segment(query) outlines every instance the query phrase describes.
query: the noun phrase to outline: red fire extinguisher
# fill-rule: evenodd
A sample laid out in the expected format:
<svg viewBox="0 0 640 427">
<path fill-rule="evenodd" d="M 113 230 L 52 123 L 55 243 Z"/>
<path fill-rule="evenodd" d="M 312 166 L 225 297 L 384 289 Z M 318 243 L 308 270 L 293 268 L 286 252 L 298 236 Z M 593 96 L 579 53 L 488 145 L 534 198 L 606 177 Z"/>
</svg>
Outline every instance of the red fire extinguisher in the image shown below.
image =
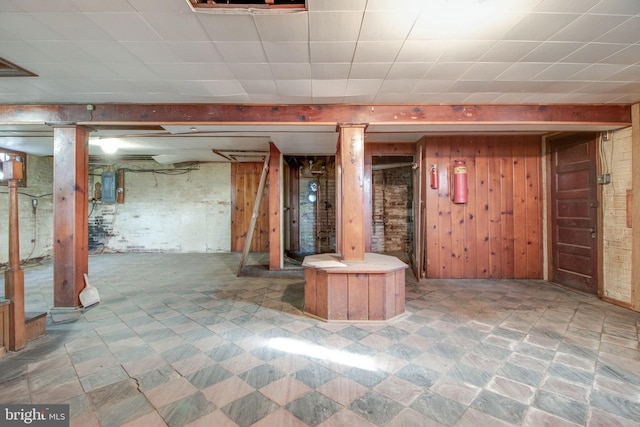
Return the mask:
<svg viewBox="0 0 640 427">
<path fill-rule="evenodd" d="M 430 185 L 432 189 L 438 189 L 439 187 L 439 179 L 438 168 L 437 164 L 432 164 L 430 170 Z"/>
<path fill-rule="evenodd" d="M 453 177 L 453 191 L 454 195 L 453 202 L 457 204 L 462 204 L 467 203 L 468 190 L 467 183 L 467 169 L 465 160 L 454 160 Z"/>
</svg>

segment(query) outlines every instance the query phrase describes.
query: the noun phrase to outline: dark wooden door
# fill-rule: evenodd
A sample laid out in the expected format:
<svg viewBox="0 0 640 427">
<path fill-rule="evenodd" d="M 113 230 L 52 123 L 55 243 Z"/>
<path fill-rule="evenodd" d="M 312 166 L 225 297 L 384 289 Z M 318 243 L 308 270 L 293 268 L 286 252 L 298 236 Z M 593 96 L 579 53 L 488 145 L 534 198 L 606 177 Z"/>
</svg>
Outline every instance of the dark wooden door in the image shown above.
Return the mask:
<svg viewBox="0 0 640 427">
<path fill-rule="evenodd" d="M 596 138 L 595 134 L 577 134 L 551 142 L 552 161 L 551 172 L 552 232 L 552 272 L 554 281 L 573 288 L 591 293 L 598 294 L 598 275 L 597 216 L 598 202 L 597 197 Z"/>
</svg>

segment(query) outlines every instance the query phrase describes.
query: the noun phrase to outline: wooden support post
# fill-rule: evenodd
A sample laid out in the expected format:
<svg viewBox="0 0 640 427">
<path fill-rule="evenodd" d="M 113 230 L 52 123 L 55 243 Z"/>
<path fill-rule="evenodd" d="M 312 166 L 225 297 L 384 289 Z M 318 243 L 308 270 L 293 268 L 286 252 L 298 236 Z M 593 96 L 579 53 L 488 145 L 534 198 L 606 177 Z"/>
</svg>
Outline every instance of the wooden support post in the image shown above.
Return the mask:
<svg viewBox="0 0 640 427">
<path fill-rule="evenodd" d="M 631 273 L 631 300 L 632 306 L 635 311 L 640 311 L 640 102 L 631 106 L 632 118 L 632 190 L 637 196 L 633 197 L 632 206 L 632 228 L 631 232 L 632 246 Z"/>
<path fill-rule="evenodd" d="M 338 156 L 341 160 L 337 163 L 341 164 L 341 195 L 342 201 L 339 214 L 342 250 L 341 251 L 342 261 L 363 261 L 365 253 L 364 208 L 365 193 L 364 154 L 364 124 L 355 126 L 340 126 L 340 146 Z"/>
<path fill-rule="evenodd" d="M 18 208 L 18 182 L 22 177 L 22 163 L 13 158 L 3 163 L 3 170 L 5 177 L 8 181 L 9 199 L 9 263 L 8 268 L 5 272 L 5 298 L 10 301 L 9 312 L 9 337 L 8 344 L 9 350 L 14 351 L 22 349 L 26 343 L 25 328 L 24 295 L 24 272 L 21 268 L 20 263 Z"/>
<path fill-rule="evenodd" d="M 281 213 L 283 209 L 281 188 L 282 178 L 282 156 L 275 144 L 271 142 L 270 147 L 269 176 L 269 270 L 283 270 L 282 231 L 282 217 Z"/>
<path fill-rule="evenodd" d="M 53 268 L 54 282 L 54 308 L 80 308 L 79 294 L 84 287 L 84 274 L 88 273 L 88 138 L 89 132 L 86 128 L 73 126 L 54 127 L 54 264 Z"/>
<path fill-rule="evenodd" d="M 254 231 L 256 224 L 262 198 L 269 168 L 269 163 L 270 155 L 268 152 L 264 161 L 261 177 L 254 204 L 249 228 L 247 231 L 244 247 L 241 257 L 237 273 L 237 277 L 240 276 L 250 249 Z"/>
</svg>

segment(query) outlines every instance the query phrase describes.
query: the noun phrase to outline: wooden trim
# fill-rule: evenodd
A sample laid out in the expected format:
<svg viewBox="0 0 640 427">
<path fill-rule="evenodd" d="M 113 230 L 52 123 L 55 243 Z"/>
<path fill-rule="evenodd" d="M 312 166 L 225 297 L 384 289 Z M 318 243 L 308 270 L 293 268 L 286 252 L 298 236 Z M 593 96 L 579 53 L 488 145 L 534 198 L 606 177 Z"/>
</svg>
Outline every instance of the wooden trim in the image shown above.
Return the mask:
<svg viewBox="0 0 640 427">
<path fill-rule="evenodd" d="M 631 299 L 634 310 L 640 311 L 640 226 L 637 226 L 640 222 L 640 197 L 633 197 L 633 211 L 632 222 L 637 225 L 632 229 L 632 248 L 631 271 Z M 632 117 L 633 119 L 632 130 L 632 191 L 638 192 L 640 189 L 640 104 L 634 104 L 632 107 Z"/>
<path fill-rule="evenodd" d="M 269 173 L 269 266 L 269 270 L 283 270 L 282 229 L 282 213 L 283 209 L 282 202 L 282 168 L 283 160 L 280 152 L 274 143 L 270 142 Z"/>
<path fill-rule="evenodd" d="M 599 297 L 604 301 L 625 308 L 633 310 L 635 309 L 633 305 L 631 303 L 625 302 L 618 300 L 617 299 L 602 295 L 602 296 Z"/>
<path fill-rule="evenodd" d="M 85 104 L 62 104 L 36 105 L 0 105 L 0 123 L 50 123 L 59 125 L 73 123 L 89 125 L 104 124 L 132 125 L 137 124 L 204 124 L 209 123 L 232 124 L 265 124 L 274 123 L 296 125 L 320 124 L 335 125 L 339 123 L 363 123 L 389 125 L 454 124 L 462 130 L 465 124 L 477 124 L 496 125 L 500 124 L 545 125 L 548 129 L 552 124 L 624 127 L 631 125 L 631 108 L 627 105 L 556 105 L 375 105 L 280 105 L 174 104 L 95 104 L 90 111 Z"/>
</svg>

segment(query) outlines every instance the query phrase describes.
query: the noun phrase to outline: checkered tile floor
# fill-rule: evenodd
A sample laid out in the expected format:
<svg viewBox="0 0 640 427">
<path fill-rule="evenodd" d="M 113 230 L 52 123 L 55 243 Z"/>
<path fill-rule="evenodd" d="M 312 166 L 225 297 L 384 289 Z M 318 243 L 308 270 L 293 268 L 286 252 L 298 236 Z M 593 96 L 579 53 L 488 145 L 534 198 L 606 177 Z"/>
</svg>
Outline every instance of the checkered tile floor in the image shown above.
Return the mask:
<svg viewBox="0 0 640 427">
<path fill-rule="evenodd" d="M 640 353 L 638 345 L 640 314 L 540 281 L 430 280 L 419 283 L 407 272 L 407 315 L 388 323 L 326 323 L 302 315 L 304 279 L 236 278 L 239 254 L 109 254 L 90 258 L 90 280 L 99 290 L 103 302 L 75 316 L 62 313 L 49 314 L 48 335 L 30 342 L 24 350 L 0 358 L 0 403 L 70 403 L 72 426 L 351 426 L 579 426 L 640 426 Z M 47 310 L 52 304 L 52 264 L 48 262 L 25 269 L 27 310 Z"/>
</svg>

